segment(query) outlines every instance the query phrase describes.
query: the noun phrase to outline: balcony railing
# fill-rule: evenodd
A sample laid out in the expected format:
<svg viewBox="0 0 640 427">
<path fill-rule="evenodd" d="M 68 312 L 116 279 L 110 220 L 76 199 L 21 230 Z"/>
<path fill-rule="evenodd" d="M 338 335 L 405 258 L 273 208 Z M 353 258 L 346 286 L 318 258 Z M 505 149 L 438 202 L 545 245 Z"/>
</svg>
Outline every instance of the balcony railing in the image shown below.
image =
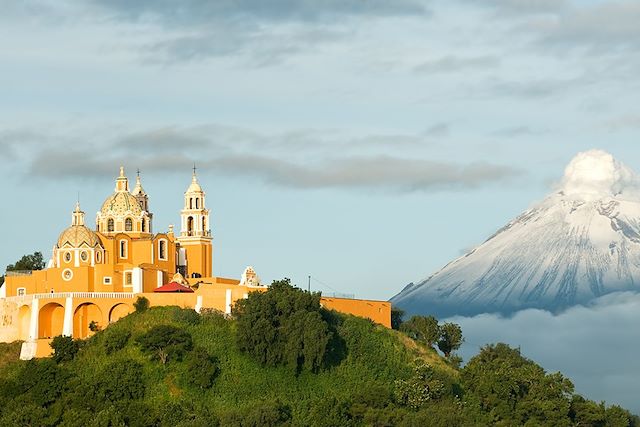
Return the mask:
<svg viewBox="0 0 640 427">
<path fill-rule="evenodd" d="M 29 270 L 15 270 L 13 271 L 7 271 L 6 274 L 7 277 L 28 276 L 32 275 L 33 271 Z"/>
<path fill-rule="evenodd" d="M 4 299 L 9 302 L 23 302 L 35 299 L 62 299 L 71 297 L 72 298 L 82 299 L 97 298 L 107 299 L 130 298 L 134 298 L 134 293 L 128 292 L 62 292 L 58 293 L 46 293 L 30 294 L 8 297 Z"/>
</svg>

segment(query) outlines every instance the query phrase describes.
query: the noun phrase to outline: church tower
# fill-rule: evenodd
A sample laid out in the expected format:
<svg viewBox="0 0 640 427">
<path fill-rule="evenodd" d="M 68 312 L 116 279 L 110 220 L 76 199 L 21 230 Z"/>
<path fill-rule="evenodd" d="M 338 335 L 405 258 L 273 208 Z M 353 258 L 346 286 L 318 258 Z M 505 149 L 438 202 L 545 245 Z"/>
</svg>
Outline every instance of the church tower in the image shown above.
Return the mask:
<svg viewBox="0 0 640 427">
<path fill-rule="evenodd" d="M 212 239 L 209 220 L 209 211 L 206 207 L 205 200 L 205 194 L 198 182 L 195 167 L 194 168 L 191 183 L 184 195 L 184 207 L 181 212 L 181 232 L 178 240 L 181 250 L 184 249 L 184 254 L 186 261 L 186 275 L 194 277 L 212 277 Z"/>
<path fill-rule="evenodd" d="M 141 184 L 140 172 L 138 169 L 136 180 L 136 184 L 131 194 L 134 196 L 143 211 L 147 213 L 148 219 L 148 226 L 146 232 L 151 233 L 153 232 L 152 227 L 152 222 L 153 214 L 149 210 L 149 199 L 148 195 L 143 188 Z M 145 224 L 143 222 L 143 229 Z"/>
</svg>

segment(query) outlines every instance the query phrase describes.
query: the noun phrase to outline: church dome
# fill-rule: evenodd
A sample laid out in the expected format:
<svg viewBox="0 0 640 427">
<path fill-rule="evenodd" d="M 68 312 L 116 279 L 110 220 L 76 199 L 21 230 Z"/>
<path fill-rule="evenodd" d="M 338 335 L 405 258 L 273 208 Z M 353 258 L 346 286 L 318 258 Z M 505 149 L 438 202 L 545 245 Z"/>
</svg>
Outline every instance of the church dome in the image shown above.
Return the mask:
<svg viewBox="0 0 640 427">
<path fill-rule="evenodd" d="M 100 213 L 103 215 L 112 215 L 117 217 L 125 214 L 126 213 L 130 213 L 135 216 L 141 215 L 143 211 L 136 198 L 128 192 L 124 191 L 117 191 L 106 199 L 102 206 Z"/>
<path fill-rule="evenodd" d="M 63 231 L 58 238 L 57 246 L 58 248 L 67 247 L 77 248 L 84 247 L 88 247 L 93 248 L 101 245 L 99 239 L 96 234 L 84 225 L 72 225 Z"/>
<path fill-rule="evenodd" d="M 72 225 L 63 231 L 58 238 L 57 246 L 58 248 L 67 247 L 77 248 L 84 247 L 94 248 L 102 245 L 96 234 L 84 225 L 84 213 L 80 208 L 79 202 L 77 203 L 75 209 L 72 214 Z"/>
</svg>

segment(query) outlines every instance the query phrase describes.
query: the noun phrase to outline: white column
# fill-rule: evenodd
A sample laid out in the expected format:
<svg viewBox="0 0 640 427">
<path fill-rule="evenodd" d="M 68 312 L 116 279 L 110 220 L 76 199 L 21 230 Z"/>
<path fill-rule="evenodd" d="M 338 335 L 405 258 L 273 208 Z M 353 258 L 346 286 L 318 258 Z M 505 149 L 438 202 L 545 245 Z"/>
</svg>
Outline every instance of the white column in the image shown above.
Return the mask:
<svg viewBox="0 0 640 427">
<path fill-rule="evenodd" d="M 71 337 L 73 334 L 73 297 L 67 297 L 65 303 L 63 330 L 62 335 Z"/>
<path fill-rule="evenodd" d="M 132 271 L 132 280 L 133 290 L 132 288 L 133 293 L 142 293 L 143 291 L 143 271 L 142 269 L 138 267 L 134 267 Z"/>
<path fill-rule="evenodd" d="M 74 265 L 75 267 L 79 267 L 80 265 L 79 255 L 79 251 L 80 250 L 76 249 L 73 251 L 74 255 Z"/>
<path fill-rule="evenodd" d="M 161 287 L 163 284 L 163 275 L 162 271 L 158 270 L 157 273 L 157 287 Z"/>
<path fill-rule="evenodd" d="M 232 290 L 231 289 L 227 289 L 226 292 L 226 299 L 225 312 L 226 314 L 230 314 L 231 312 L 232 294 Z"/>
<path fill-rule="evenodd" d="M 38 338 L 38 330 L 39 308 L 39 299 L 33 298 L 31 305 L 31 315 L 29 333 L 29 339 L 34 340 Z"/>
<path fill-rule="evenodd" d="M 197 297 L 196 304 L 194 308 L 195 311 L 199 313 L 200 313 L 201 310 L 203 305 L 203 297 L 204 296 L 200 295 L 198 296 Z"/>
</svg>

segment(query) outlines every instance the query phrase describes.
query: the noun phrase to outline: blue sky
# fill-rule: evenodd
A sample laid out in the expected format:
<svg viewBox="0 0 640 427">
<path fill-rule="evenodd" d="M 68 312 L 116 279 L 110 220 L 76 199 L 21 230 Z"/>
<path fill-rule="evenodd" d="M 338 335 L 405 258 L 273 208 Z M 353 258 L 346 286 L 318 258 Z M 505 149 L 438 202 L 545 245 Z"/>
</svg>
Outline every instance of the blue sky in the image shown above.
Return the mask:
<svg viewBox="0 0 640 427">
<path fill-rule="evenodd" d="M 547 193 L 575 153 L 594 147 L 607 150 L 636 170 L 640 168 L 635 138 L 640 127 L 637 103 L 640 36 L 640 6 L 634 2 L 515 0 L 487 1 L 350 0 L 302 1 L 47 1 L 6 4 L 0 20 L 0 134 L 4 208 L 0 215 L 6 234 L 0 252 L 1 266 L 37 249 L 48 255 L 60 231 L 68 225 L 77 193 L 90 220 L 112 190 L 119 165 L 124 164 L 131 179 L 139 167 L 151 202 L 156 232 L 178 223 L 178 214 L 194 161 L 207 194 L 215 239 L 214 271 L 221 276 L 237 277 L 251 263 L 266 282 L 286 276 L 304 286 L 310 273 L 314 289 L 355 294 L 360 297 L 388 299 L 410 281 L 420 280 L 475 244 Z"/>
<path fill-rule="evenodd" d="M 4 3 L 0 20 L 0 128 L 3 243 L 0 247 L 1 267 L 36 249 L 48 256 L 60 232 L 67 227 L 78 193 L 89 223 L 112 190 L 119 166 L 124 164 L 131 179 L 140 167 L 158 232 L 179 221 L 183 192 L 189 184 L 192 164 L 196 162 L 212 216 L 215 275 L 238 278 L 246 265 L 253 265 L 266 282 L 287 276 L 303 287 L 311 273 L 313 289 L 353 294 L 365 298 L 388 299 L 408 283 L 427 276 L 484 239 L 550 191 L 575 153 L 593 148 L 606 150 L 635 170 L 640 170 L 639 130 L 640 5 L 637 1 L 503 0 L 184 0 L 180 1 L 30 0 Z M 577 309 L 559 317 L 529 312 L 508 320 L 489 316 L 461 320 L 467 339 L 463 353 L 467 360 L 483 343 L 500 340 L 519 346 L 550 369 L 570 373 L 579 392 L 593 398 L 622 403 L 639 413 L 637 383 L 640 373 L 634 358 L 607 365 L 607 372 L 597 368 L 611 347 L 619 354 L 636 354 L 638 299 L 605 301 L 595 309 Z"/>
</svg>

